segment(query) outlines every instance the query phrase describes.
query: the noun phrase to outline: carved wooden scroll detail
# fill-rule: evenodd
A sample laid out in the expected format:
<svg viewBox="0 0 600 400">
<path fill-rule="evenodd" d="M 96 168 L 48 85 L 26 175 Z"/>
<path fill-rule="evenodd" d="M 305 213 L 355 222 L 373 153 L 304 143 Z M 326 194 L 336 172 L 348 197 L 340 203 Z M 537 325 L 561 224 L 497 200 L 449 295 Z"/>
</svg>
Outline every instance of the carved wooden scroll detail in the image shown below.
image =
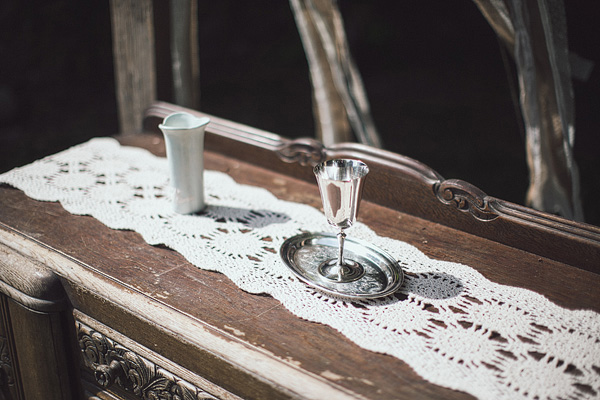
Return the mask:
<svg viewBox="0 0 600 400">
<path fill-rule="evenodd" d="M 298 163 L 303 166 L 313 166 L 319 163 L 325 159 L 325 148 L 323 144 L 316 140 L 308 138 L 298 139 L 284 142 L 276 151 L 276 153 L 281 160 L 290 163 Z"/>
<path fill-rule="evenodd" d="M 0 336 L 0 396 L 1 398 L 2 391 L 5 387 L 7 389 L 15 385 L 15 381 L 13 363 L 10 355 L 9 346 L 9 342 L 7 338 L 3 336 Z"/>
<path fill-rule="evenodd" d="M 134 394 L 139 398 L 145 400 L 157 399 L 198 400 L 212 400 L 217 398 L 203 390 L 181 379 L 152 362 L 144 358 L 97 331 L 77 321 L 77 335 L 85 366 L 93 372 L 97 382 L 101 387 L 108 388 L 115 384 Z"/>
<path fill-rule="evenodd" d="M 453 206 L 462 212 L 469 213 L 475 218 L 481 221 L 490 221 L 496 219 L 499 215 L 490 203 L 490 197 L 476 187 L 462 180 L 451 179 L 439 182 L 434 185 L 434 192 L 437 197 L 442 203 Z"/>
</svg>

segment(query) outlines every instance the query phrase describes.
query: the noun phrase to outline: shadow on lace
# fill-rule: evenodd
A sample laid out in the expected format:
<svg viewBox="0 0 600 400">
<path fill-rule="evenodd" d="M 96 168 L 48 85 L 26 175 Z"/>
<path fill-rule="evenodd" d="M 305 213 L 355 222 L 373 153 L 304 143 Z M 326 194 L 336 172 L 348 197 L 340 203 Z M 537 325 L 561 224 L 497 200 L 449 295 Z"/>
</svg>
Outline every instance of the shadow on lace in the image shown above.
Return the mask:
<svg viewBox="0 0 600 400">
<path fill-rule="evenodd" d="M 412 295 L 426 299 L 440 300 L 449 299 L 460 295 L 463 290 L 463 285 L 460 279 L 452 275 L 438 272 L 433 272 L 415 273 L 405 272 L 405 280 L 398 294 Z"/>
<path fill-rule="evenodd" d="M 275 212 L 268 210 L 257 210 L 233 207 L 208 205 L 206 209 L 197 215 L 203 215 L 211 218 L 218 222 L 230 222 L 239 223 L 251 229 L 259 229 L 274 224 L 283 224 L 288 222 L 292 219 L 284 214 Z"/>
</svg>

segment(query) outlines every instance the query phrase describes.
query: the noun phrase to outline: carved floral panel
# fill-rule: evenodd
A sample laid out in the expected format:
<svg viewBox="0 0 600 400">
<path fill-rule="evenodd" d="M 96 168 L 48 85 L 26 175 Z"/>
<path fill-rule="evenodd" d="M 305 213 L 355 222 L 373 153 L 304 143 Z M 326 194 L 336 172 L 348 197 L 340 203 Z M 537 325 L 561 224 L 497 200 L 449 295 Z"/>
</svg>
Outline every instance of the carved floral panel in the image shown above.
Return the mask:
<svg viewBox="0 0 600 400">
<path fill-rule="evenodd" d="M 117 385 L 144 400 L 212 400 L 216 397 L 176 376 L 152 362 L 144 358 L 101 333 L 80 322 L 77 322 L 77 335 L 85 366 L 92 371 L 97 382 L 101 387 L 106 388 Z"/>
</svg>

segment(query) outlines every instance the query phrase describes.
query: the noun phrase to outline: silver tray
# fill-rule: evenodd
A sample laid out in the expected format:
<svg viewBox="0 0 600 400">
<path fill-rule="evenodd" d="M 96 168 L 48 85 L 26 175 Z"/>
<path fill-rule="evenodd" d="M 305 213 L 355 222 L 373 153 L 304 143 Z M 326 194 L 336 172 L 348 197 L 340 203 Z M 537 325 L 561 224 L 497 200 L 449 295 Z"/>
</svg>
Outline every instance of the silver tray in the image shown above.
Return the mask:
<svg viewBox="0 0 600 400">
<path fill-rule="evenodd" d="M 281 246 L 280 254 L 284 262 L 296 276 L 311 286 L 329 294 L 354 299 L 383 297 L 394 292 L 401 286 L 404 277 L 401 269 L 396 260 L 387 253 L 369 243 L 347 237 L 344 248 L 344 258 L 360 263 L 364 269 L 364 273 L 360 278 L 350 282 L 338 282 L 325 278 L 319 271 L 319 267 L 326 261 L 337 257 L 338 247 L 338 240 L 334 234 L 326 233 L 305 233 L 287 239 Z"/>
</svg>

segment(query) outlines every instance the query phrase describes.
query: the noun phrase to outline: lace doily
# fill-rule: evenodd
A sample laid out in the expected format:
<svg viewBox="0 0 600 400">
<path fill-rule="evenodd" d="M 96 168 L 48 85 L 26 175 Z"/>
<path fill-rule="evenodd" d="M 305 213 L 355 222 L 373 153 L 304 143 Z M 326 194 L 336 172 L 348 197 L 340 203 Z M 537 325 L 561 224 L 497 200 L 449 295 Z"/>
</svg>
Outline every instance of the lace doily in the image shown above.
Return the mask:
<svg viewBox="0 0 600 400">
<path fill-rule="evenodd" d="M 208 207 L 202 215 L 177 215 L 172 210 L 166 159 L 157 157 L 142 149 L 121 146 L 113 139 L 99 138 L 0 175 L 0 180 L 22 190 L 31 198 L 44 201 L 58 201 L 72 214 L 91 215 L 111 228 L 137 230 L 150 245 L 163 244 L 177 251 L 198 267 L 223 273 L 242 289 L 251 293 L 266 293 L 277 299 L 291 312 L 299 317 L 331 326 L 363 348 L 395 356 L 408 364 L 423 378 L 433 383 L 488 399 L 569 399 L 600 398 L 600 314 L 591 311 L 563 309 L 533 291 L 495 284 L 467 265 L 431 259 L 410 244 L 377 235 L 364 224 L 357 223 L 350 232 L 352 237 L 368 241 L 385 250 L 397 259 L 405 272 L 405 283 L 397 293 L 382 299 L 347 302 L 326 296 L 308 287 L 293 276 L 280 259 L 279 248 L 285 239 L 302 232 L 332 231 L 320 211 L 309 206 L 280 200 L 264 189 L 236 183 L 225 173 L 205 170 L 205 190 Z"/>
</svg>

